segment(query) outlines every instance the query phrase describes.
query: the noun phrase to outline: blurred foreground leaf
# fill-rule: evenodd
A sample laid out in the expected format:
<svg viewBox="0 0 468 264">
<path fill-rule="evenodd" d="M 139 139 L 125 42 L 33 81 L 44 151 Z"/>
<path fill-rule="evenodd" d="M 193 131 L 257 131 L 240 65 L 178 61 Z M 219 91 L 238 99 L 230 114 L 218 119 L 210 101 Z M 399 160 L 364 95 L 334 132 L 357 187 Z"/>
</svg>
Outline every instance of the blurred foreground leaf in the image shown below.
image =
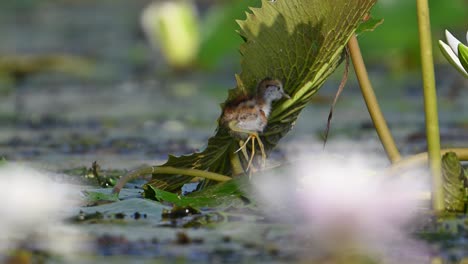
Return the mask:
<svg viewBox="0 0 468 264">
<path fill-rule="evenodd" d="M 327 1 L 315 0 L 278 0 L 274 1 L 262 0 L 262 8 L 252 8 L 245 21 L 239 21 L 241 35 L 245 42 L 240 48 L 242 57 L 241 64 L 242 71 L 238 77 L 238 83 L 235 89 L 230 90 L 227 102 L 239 96 L 254 94 L 258 82 L 266 77 L 282 80 L 285 90 L 293 98 L 275 103 L 267 126 L 261 136 L 267 153 L 271 152 L 278 142 L 293 126 L 299 114 L 326 79 L 338 66 L 342 60 L 344 47 L 364 17 L 374 4 L 376 0 L 331 0 Z M 229 159 L 236 155 L 245 164 L 243 156 L 233 152 L 238 148 L 237 141 L 230 136 L 226 128 L 219 126 L 215 135 L 209 139 L 208 145 L 204 151 L 186 156 L 176 157 L 171 156 L 165 166 L 206 170 L 226 175 L 232 175 L 232 165 Z M 153 175 L 153 179 L 148 184 L 155 188 L 159 188 L 169 191 L 176 191 L 185 183 L 191 181 L 190 177 L 179 175 Z"/>
<path fill-rule="evenodd" d="M 457 156 L 454 152 L 450 152 L 445 154 L 442 158 L 442 170 L 444 182 L 445 200 L 445 210 L 453 212 L 464 212 L 466 208 L 466 192 L 465 185 L 467 181 L 467 177 L 466 173 L 461 164 Z"/>
</svg>

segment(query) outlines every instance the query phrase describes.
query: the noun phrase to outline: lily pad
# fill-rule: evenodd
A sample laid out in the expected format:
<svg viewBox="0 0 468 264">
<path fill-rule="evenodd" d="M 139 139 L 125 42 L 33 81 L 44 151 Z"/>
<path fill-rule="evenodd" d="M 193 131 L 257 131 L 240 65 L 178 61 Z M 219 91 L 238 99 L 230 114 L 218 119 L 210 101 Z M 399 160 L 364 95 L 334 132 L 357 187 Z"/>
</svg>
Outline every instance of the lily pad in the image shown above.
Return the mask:
<svg viewBox="0 0 468 264">
<path fill-rule="evenodd" d="M 155 200 L 161 202 L 168 202 L 174 205 L 185 207 L 189 206 L 195 208 L 203 208 L 207 207 L 220 209 L 232 207 L 242 206 L 250 203 L 249 199 L 245 197 L 244 186 L 249 183 L 247 178 L 243 177 L 216 185 L 207 188 L 199 192 L 197 192 L 184 196 L 158 189 L 150 185 L 144 185 L 144 197 L 146 198 Z"/>
<path fill-rule="evenodd" d="M 101 192 L 97 192 L 85 191 L 83 192 L 86 197 L 88 204 L 98 204 L 109 203 L 119 201 L 119 199 L 118 194 L 110 193 L 111 194 Z"/>
</svg>

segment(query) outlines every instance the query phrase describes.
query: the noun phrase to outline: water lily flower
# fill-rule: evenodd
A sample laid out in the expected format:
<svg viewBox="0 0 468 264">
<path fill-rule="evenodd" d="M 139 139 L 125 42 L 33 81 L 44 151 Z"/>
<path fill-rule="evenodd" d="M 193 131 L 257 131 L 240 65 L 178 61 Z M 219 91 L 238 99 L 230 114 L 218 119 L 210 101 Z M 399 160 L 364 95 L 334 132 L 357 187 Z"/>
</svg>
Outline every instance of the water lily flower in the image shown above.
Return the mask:
<svg viewBox="0 0 468 264">
<path fill-rule="evenodd" d="M 356 152 L 347 152 L 345 157 L 340 153 L 331 153 L 325 154 L 307 154 L 299 157 L 300 162 L 289 170 L 283 170 L 264 177 L 252 177 L 253 191 L 252 195 L 265 211 L 271 213 L 271 217 L 293 222 L 298 231 L 293 237 L 300 241 L 304 239 L 315 247 L 305 254 L 311 254 L 307 258 L 314 259 L 314 255 L 319 256 L 338 257 L 351 253 L 359 255 L 380 255 L 390 263 L 417 263 L 410 256 L 427 256 L 425 245 L 412 240 L 406 233 L 405 228 L 415 220 L 415 213 L 421 205 L 421 200 L 416 199 L 419 191 L 428 190 L 429 185 L 419 172 L 414 173 L 406 172 L 412 177 L 389 177 L 381 174 L 382 168 L 378 164 L 385 164 L 387 158 Z M 397 261 L 397 257 L 393 252 L 399 252 L 402 259 Z M 348 262 L 337 261 L 337 263 L 357 263 L 352 261 Z M 320 261 L 306 261 L 316 263 Z"/>
<path fill-rule="evenodd" d="M 162 54 L 170 65 L 175 68 L 182 69 L 190 67 L 196 58 L 198 53 L 200 38 L 198 14 L 192 1 L 167 1 L 161 2 L 157 1 L 150 4 L 143 12 L 141 20 L 142 26 L 145 33 L 151 44 L 161 50 Z"/>
<path fill-rule="evenodd" d="M 442 52 L 448 61 L 463 75 L 468 79 L 468 47 L 462 43 L 457 39 L 447 30 L 445 31 L 447 43 L 442 42 L 444 41 L 439 40 L 439 46 Z M 468 31 L 466 37 L 468 43 Z"/>
</svg>

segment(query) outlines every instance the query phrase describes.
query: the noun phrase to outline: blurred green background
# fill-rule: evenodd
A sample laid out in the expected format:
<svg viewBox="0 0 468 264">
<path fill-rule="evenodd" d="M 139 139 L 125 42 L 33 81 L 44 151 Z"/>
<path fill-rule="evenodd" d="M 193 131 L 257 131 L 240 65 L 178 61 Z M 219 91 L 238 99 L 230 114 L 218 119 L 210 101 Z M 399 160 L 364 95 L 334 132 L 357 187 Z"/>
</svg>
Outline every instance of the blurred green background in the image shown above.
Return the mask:
<svg viewBox="0 0 468 264">
<path fill-rule="evenodd" d="M 365 58 L 371 63 L 384 63 L 390 67 L 392 71 L 404 71 L 408 69 L 419 69 L 419 46 L 416 11 L 416 1 L 392 0 L 379 0 L 373 11 L 374 16 L 380 18 L 384 18 L 384 23 L 377 28 L 372 34 L 362 35 L 360 42 Z M 468 2 L 463 0 L 451 0 L 449 1 L 429 1 L 431 23 L 433 40 L 434 54 L 436 63 L 446 63 L 436 44 L 438 39 L 445 39 L 444 32 L 446 28 L 461 39 L 463 39 L 468 29 Z"/>
<path fill-rule="evenodd" d="M 164 72 L 158 53 L 162 50 L 156 45 L 152 50 L 141 29 L 140 18 L 144 8 L 151 2 L 146 0 L 134 1 L 118 1 L 59 0 L 55 1 L 41 0 L 18 0 L 14 1 L 1 1 L 0 6 L 2 39 L 0 46 L 0 55 L 61 52 L 92 58 L 101 63 L 113 63 L 114 68 L 126 68 L 143 66 L 156 67 Z M 259 0 L 234 1 L 171 1 L 175 3 L 187 3 L 194 6 L 195 19 L 189 21 L 196 30 L 194 40 L 200 43 L 196 61 L 191 66 L 193 70 L 213 70 L 221 68 L 237 71 L 239 63 L 238 47 L 243 42 L 235 32 L 237 28 L 236 19 L 243 19 L 246 6 L 259 6 Z M 379 0 L 373 11 L 373 17 L 384 18 L 385 22 L 371 34 L 363 34 L 360 39 L 365 58 L 370 63 L 386 64 L 393 72 L 418 68 L 418 38 L 415 11 L 415 1 L 395 0 Z M 430 1 L 431 19 L 434 41 L 443 38 L 444 29 L 448 29 L 460 38 L 465 35 L 468 12 L 468 3 L 464 0 L 453 0 L 449 1 Z M 445 63 L 437 49 L 434 53 L 438 63 Z M 172 20 L 168 31 L 175 31 Z M 182 47 L 188 43 L 177 43 Z M 153 1 L 160 4 L 164 1 Z"/>
</svg>

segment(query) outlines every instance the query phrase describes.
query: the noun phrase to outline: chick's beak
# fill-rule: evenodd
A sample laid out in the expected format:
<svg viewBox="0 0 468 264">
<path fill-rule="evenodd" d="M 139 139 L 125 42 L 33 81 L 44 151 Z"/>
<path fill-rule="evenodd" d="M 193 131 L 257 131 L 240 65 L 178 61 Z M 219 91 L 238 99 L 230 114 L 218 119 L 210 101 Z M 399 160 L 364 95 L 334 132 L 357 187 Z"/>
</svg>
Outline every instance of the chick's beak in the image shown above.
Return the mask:
<svg viewBox="0 0 468 264">
<path fill-rule="evenodd" d="M 289 95 L 284 92 L 283 93 L 283 97 L 288 98 L 286 99 L 291 99 L 291 97 Z"/>
</svg>

